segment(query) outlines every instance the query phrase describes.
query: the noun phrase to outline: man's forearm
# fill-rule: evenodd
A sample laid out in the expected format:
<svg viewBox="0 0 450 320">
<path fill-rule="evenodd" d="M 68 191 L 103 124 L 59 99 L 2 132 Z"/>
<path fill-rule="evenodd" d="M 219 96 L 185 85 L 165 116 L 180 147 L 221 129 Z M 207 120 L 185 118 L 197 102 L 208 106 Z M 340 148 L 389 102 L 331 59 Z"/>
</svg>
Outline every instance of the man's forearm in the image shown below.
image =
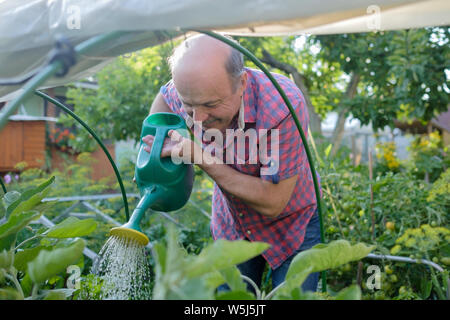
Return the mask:
<svg viewBox="0 0 450 320">
<path fill-rule="evenodd" d="M 222 189 L 230 193 L 234 196 L 239 198 L 249 206 L 265 216 L 275 217 L 280 213 L 282 209 L 276 195 L 273 191 L 274 185 L 257 177 L 244 174 L 224 164 L 200 164 L 199 167 L 203 169 Z"/>
</svg>

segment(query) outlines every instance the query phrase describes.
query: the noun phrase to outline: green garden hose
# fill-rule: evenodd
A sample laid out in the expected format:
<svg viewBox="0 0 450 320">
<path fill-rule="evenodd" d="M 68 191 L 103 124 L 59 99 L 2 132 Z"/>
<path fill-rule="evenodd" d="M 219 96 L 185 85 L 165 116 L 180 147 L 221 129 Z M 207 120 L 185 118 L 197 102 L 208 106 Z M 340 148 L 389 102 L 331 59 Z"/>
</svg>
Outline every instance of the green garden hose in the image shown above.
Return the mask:
<svg viewBox="0 0 450 320">
<path fill-rule="evenodd" d="M 311 154 L 308 146 L 306 137 L 297 116 L 296 117 L 295 111 L 285 93 L 271 74 L 258 58 L 245 48 L 225 37 L 219 34 L 210 31 L 196 30 L 192 30 L 194 31 L 208 35 L 229 45 L 243 54 L 248 58 L 266 74 L 281 96 L 289 110 L 293 118 L 301 137 L 307 156 L 311 171 L 315 191 L 320 223 L 320 234 L 322 243 L 325 243 L 323 226 L 322 209 L 320 198 L 320 191 L 315 171 Z M 326 272 L 322 271 L 322 291 L 326 293 Z"/>
<path fill-rule="evenodd" d="M 117 179 L 119 183 L 125 207 L 126 221 L 130 220 L 129 219 L 129 211 L 126 193 L 120 174 L 110 154 L 105 146 L 101 140 L 95 132 L 82 120 L 78 116 L 62 103 L 55 99 L 40 91 L 35 91 L 35 94 L 54 104 L 56 106 L 62 109 L 67 113 L 85 128 L 92 136 L 97 142 L 100 146 L 106 155 L 114 170 Z"/>
</svg>

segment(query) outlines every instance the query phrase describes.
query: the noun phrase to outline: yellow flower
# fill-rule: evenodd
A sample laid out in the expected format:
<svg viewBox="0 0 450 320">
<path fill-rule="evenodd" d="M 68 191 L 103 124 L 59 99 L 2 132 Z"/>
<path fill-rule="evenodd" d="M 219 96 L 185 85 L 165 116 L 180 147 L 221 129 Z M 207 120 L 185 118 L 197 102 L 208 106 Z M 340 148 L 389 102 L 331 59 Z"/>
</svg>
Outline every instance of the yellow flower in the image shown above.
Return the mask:
<svg viewBox="0 0 450 320">
<path fill-rule="evenodd" d="M 429 225 L 427 224 L 425 224 L 420 227 L 422 228 L 425 233 L 425 235 L 429 237 L 434 235 L 435 236 L 437 234 L 435 230 Z"/>
<path fill-rule="evenodd" d="M 436 227 L 435 230 L 439 233 L 443 235 L 450 235 L 450 230 L 444 227 Z"/>
<path fill-rule="evenodd" d="M 411 230 L 410 234 L 415 237 L 424 237 L 424 234 L 421 229 L 417 228 L 415 229 L 409 229 Z"/>
<path fill-rule="evenodd" d="M 421 139 L 419 145 L 421 147 L 427 147 L 429 145 L 429 141 L 425 139 Z"/>
<path fill-rule="evenodd" d="M 409 248 L 413 247 L 416 243 L 416 240 L 414 238 L 410 238 L 405 242 L 405 246 Z"/>
<path fill-rule="evenodd" d="M 408 237 L 408 234 L 405 232 L 403 235 L 396 240 L 396 243 L 401 243 L 405 241 Z"/>
<path fill-rule="evenodd" d="M 429 135 L 429 137 L 431 141 L 435 141 L 439 142 L 440 140 L 440 135 L 438 131 L 433 131 L 435 132 L 431 132 Z"/>
<path fill-rule="evenodd" d="M 395 255 L 396 254 L 401 250 L 401 246 L 399 245 L 395 245 L 392 249 L 391 247 L 390 253 L 391 251 L 391 254 Z"/>
<path fill-rule="evenodd" d="M 16 163 L 17 164 L 13 167 L 16 169 L 21 171 L 25 169 L 28 165 L 28 163 L 24 161 L 20 162 Z"/>
</svg>

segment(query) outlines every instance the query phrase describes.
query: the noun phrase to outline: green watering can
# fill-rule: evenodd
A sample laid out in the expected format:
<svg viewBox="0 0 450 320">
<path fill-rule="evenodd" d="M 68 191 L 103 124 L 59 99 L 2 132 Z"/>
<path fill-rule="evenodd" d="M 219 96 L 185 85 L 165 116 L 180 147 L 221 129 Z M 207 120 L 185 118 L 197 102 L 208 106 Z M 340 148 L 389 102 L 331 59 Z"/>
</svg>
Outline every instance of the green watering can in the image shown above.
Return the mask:
<svg viewBox="0 0 450 320">
<path fill-rule="evenodd" d="M 155 113 L 147 117 L 143 122 L 141 133 L 141 141 L 135 169 L 135 177 L 140 192 L 141 198 L 135 210 L 127 223 L 120 227 L 112 228 L 110 234 L 135 240 L 142 245 L 146 245 L 149 241 L 148 237 L 144 234 L 140 228 L 140 222 L 144 214 L 149 207 L 153 210 L 166 212 L 176 210 L 184 206 L 188 200 L 192 190 L 194 178 L 193 166 L 190 164 L 175 164 L 170 157 L 161 158 L 160 155 L 169 130 L 176 130 L 183 136 L 188 137 L 188 130 L 182 117 L 172 113 Z M 150 153 L 144 150 L 146 144 L 142 142 L 142 138 L 147 135 L 151 135 L 155 136 Z"/>
</svg>

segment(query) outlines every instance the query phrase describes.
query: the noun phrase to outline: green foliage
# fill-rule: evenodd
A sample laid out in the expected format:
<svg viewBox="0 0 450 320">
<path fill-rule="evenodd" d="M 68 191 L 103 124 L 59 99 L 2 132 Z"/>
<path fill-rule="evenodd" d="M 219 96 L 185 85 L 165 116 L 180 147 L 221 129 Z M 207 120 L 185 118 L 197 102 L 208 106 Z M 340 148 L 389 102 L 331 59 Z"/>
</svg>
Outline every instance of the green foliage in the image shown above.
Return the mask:
<svg viewBox="0 0 450 320">
<path fill-rule="evenodd" d="M 203 249 L 201 253 L 190 263 L 186 270 L 187 277 L 193 277 L 198 276 L 210 270 L 220 270 L 248 260 L 258 255 L 267 249 L 268 249 L 269 245 L 264 243 L 243 241 L 234 241 L 218 240 L 207 247 Z"/>
<path fill-rule="evenodd" d="M 256 299 L 254 295 L 248 291 L 241 275 L 236 265 L 260 254 L 268 248 L 267 244 L 255 242 L 219 240 L 207 246 L 197 255 L 190 255 L 178 244 L 176 234 L 173 228 L 170 228 L 167 234 L 167 244 L 160 242 L 153 245 L 153 254 L 156 260 L 155 271 L 155 284 L 153 294 L 153 299 L 222 299 L 235 300 L 244 299 L 249 300 Z M 297 255 L 291 265 L 284 284 L 266 295 L 257 291 L 256 298 L 261 299 L 265 297 L 279 299 L 320 299 L 320 295 L 315 295 L 311 293 L 303 293 L 299 288 L 310 272 L 336 267 L 347 262 L 358 260 L 366 256 L 373 248 L 360 243 L 352 246 L 346 241 L 341 240 L 332 242 L 326 245 L 318 245 Z M 359 288 L 351 287 L 339 293 L 335 298 L 339 299 L 359 299 L 361 296 Z M 223 283 L 227 283 L 231 291 L 215 293 L 216 288 Z"/>
<path fill-rule="evenodd" d="M 311 272 L 317 272 L 334 268 L 352 261 L 360 260 L 369 254 L 376 246 L 367 246 L 363 243 L 359 243 L 355 245 L 351 245 L 347 240 L 337 240 L 327 244 L 319 244 L 308 250 L 299 253 L 293 260 L 286 276 L 287 280 L 288 279 L 297 273 L 309 268 L 311 268 Z"/>
<path fill-rule="evenodd" d="M 430 190 L 427 199 L 427 201 L 431 202 L 432 201 L 441 201 L 446 204 L 450 211 L 450 168 L 447 168 L 445 172 L 443 172 L 439 178 L 433 183 L 433 185 Z"/>
<path fill-rule="evenodd" d="M 208 279 L 209 273 L 215 273 L 228 268 L 235 264 L 243 262 L 261 253 L 268 247 L 265 243 L 251 243 L 244 241 L 240 241 L 232 242 L 223 240 L 215 243 L 207 247 L 197 256 L 188 256 L 186 252 L 178 245 L 176 235 L 174 229 L 170 228 L 168 233 L 167 246 L 158 243 L 154 247 L 154 255 L 156 260 L 155 275 L 155 285 L 153 293 L 153 299 L 212 299 L 216 287 L 208 286 Z M 239 247 L 244 246 L 247 250 L 235 249 Z"/>
<path fill-rule="evenodd" d="M 427 224 L 423 224 L 418 228 L 408 228 L 402 235 L 396 239 L 395 244 L 390 250 L 391 254 L 406 256 L 419 261 L 424 259 L 448 268 L 448 262 L 450 255 L 450 229 L 443 227 L 433 227 Z M 406 298 L 413 299 L 413 298 L 426 299 L 431 295 L 433 288 L 439 299 L 446 299 L 445 294 L 448 278 L 448 271 L 444 270 L 440 275 L 436 275 L 435 269 L 431 269 L 431 275 L 428 271 L 424 276 L 420 277 L 416 275 L 407 277 L 409 286 L 407 287 L 395 283 L 388 288 L 388 294 L 392 295 L 397 289 L 399 294 L 398 299 Z M 387 270 L 391 275 L 395 270 L 390 268 Z"/>
<path fill-rule="evenodd" d="M 11 182 L 8 186 L 8 190 L 16 189 L 19 192 L 23 192 L 28 189 L 33 189 L 50 178 L 50 175 L 54 177 L 53 188 L 48 188 L 43 191 L 47 194 L 42 194 L 41 197 L 54 198 L 100 194 L 108 192 L 120 193 L 120 188 L 117 180 L 114 184 L 114 177 L 112 176 L 95 181 L 91 178 L 92 170 L 92 165 L 94 160 L 89 153 L 82 153 L 77 156 L 76 162 L 69 162 L 59 170 L 48 173 L 43 170 L 32 168 L 23 170 L 19 174 L 19 180 Z M 97 252 L 101 249 L 109 230 L 113 225 L 105 223 L 98 223 L 95 229 L 93 219 L 96 218 L 96 213 L 91 211 L 86 212 L 86 208 L 82 206 L 78 206 L 70 211 L 73 212 L 88 214 L 90 219 L 83 219 L 80 224 L 89 224 L 94 231 L 89 234 L 86 238 L 86 246 L 92 250 Z M 93 205 L 103 212 L 121 223 L 125 223 L 125 212 L 122 196 L 98 202 Z M 45 216 L 51 220 L 58 221 L 60 215 L 76 202 L 65 202 L 49 201 L 39 204 L 39 208 L 45 209 Z M 134 173 L 134 165 L 129 163 L 129 159 L 123 163 L 119 164 L 120 172 L 127 193 L 139 194 L 136 185 L 132 180 Z M 3 200 L 3 202 L 11 201 L 5 199 L 17 197 L 13 191 L 8 193 Z M 137 203 L 137 198 L 129 198 L 128 201 L 130 209 Z"/>
<path fill-rule="evenodd" d="M 405 255 L 420 259 L 425 258 L 431 261 L 433 257 L 441 257 L 443 263 L 450 255 L 450 229 L 443 227 L 432 227 L 428 224 L 420 225 L 420 228 L 409 228 L 399 237 L 395 241 L 396 245 L 389 250 L 393 254 L 403 253 Z"/>
<path fill-rule="evenodd" d="M 363 125 L 371 122 L 375 129 L 390 125 L 399 117 L 405 120 L 416 118 L 425 121 L 431 120 L 435 114 L 446 110 L 449 100 L 444 88 L 447 81 L 445 71 L 447 67 L 450 53 L 448 42 L 448 30 L 444 28 L 426 28 L 412 30 L 354 34 L 324 35 L 314 37 L 315 41 L 321 46 L 320 57 L 325 60 L 338 64 L 340 68 L 347 76 L 356 75 L 360 76 L 357 95 L 350 100 L 343 98 L 335 100 L 334 107 L 339 108 L 348 108 L 354 117 L 360 120 Z M 335 98 L 329 95 L 331 102 Z"/>
<path fill-rule="evenodd" d="M 408 148 L 411 154 L 412 162 L 414 165 L 414 174 L 423 179 L 426 177 L 429 182 L 434 182 L 444 170 L 444 169 L 450 165 L 450 157 L 448 147 L 443 147 L 443 143 L 440 135 L 438 131 L 436 131 L 429 134 L 418 136 L 413 140 L 409 148 Z"/>
<path fill-rule="evenodd" d="M 64 272 L 68 266 L 76 263 L 82 256 L 85 245 L 84 241 L 82 239 L 78 239 L 72 244 L 66 247 L 59 248 L 55 248 L 51 250 L 41 250 L 37 256 L 32 261 L 28 262 L 28 273 L 30 276 L 31 280 L 37 284 L 40 284 L 49 279 L 54 275 Z"/>
<path fill-rule="evenodd" d="M 295 256 L 290 266 L 286 275 L 286 279 L 284 284 L 277 292 L 275 298 L 292 299 L 298 295 L 302 296 L 303 294 L 299 288 L 309 274 L 314 272 L 318 272 L 338 267 L 352 261 L 356 261 L 361 259 L 368 255 L 376 246 L 369 247 L 362 243 L 351 245 L 348 241 L 342 240 L 336 240 L 326 244 L 319 244 L 308 250 L 301 252 Z M 343 290 L 336 297 L 336 299 L 359 299 L 361 295 L 359 288 L 351 287 Z"/>
<path fill-rule="evenodd" d="M 89 275 L 83 276 L 80 282 L 80 290 L 74 291 L 74 300 L 101 300 L 102 287 L 103 283 L 101 278 L 96 275 L 92 274 L 87 274 Z"/>
<path fill-rule="evenodd" d="M 398 173 L 402 168 L 401 163 L 397 157 L 396 152 L 396 146 L 394 142 L 385 142 L 383 143 L 377 143 L 375 148 L 376 152 L 376 157 L 377 161 L 375 171 L 375 175 L 382 174 L 389 172 Z"/>
<path fill-rule="evenodd" d="M 71 238 L 84 236 L 88 235 L 94 231 L 97 227 L 97 222 L 92 219 L 79 220 L 79 219 L 73 217 L 69 217 L 62 222 L 52 227 L 46 232 L 46 236 L 52 238 Z"/>
<path fill-rule="evenodd" d="M 376 153 L 376 161 L 374 171 L 374 175 L 384 175 L 390 172 L 392 173 L 407 172 L 413 175 L 418 179 L 422 179 L 426 182 L 434 182 L 450 165 L 450 155 L 448 152 L 448 147 L 443 147 L 443 142 L 438 131 L 428 134 L 415 136 L 409 147 L 406 147 L 410 153 L 410 158 L 405 160 L 399 160 L 396 155 L 396 147 L 395 142 L 391 141 L 387 142 L 378 142 L 375 147 Z"/>
<path fill-rule="evenodd" d="M 363 277 L 362 286 L 364 299 L 443 299 L 446 288 L 446 279 L 448 272 L 445 262 L 448 255 L 448 241 L 442 235 L 437 238 L 439 230 L 448 230 L 449 208 L 449 201 L 444 191 L 433 197 L 434 193 L 445 185 L 445 173 L 431 185 L 415 174 L 415 158 L 401 162 L 401 169 L 395 173 L 387 164 L 399 160 L 390 158 L 396 156 L 391 152 L 386 158 L 386 153 L 380 155 L 385 164 L 385 170 L 376 170 L 372 182 L 369 178 L 369 171 L 366 165 L 353 166 L 349 157 L 349 151 L 342 147 L 335 157 L 319 158 L 318 154 L 325 154 L 329 144 L 325 143 L 318 146 L 316 155 L 323 193 L 325 235 L 327 240 L 346 239 L 353 242 L 377 243 L 376 254 L 407 256 L 416 259 L 425 259 L 438 263 L 445 271 L 435 275 L 435 270 L 420 264 L 383 261 L 385 270 L 381 275 L 381 290 L 376 291 L 366 288 Z M 338 291 L 354 282 L 357 267 L 356 263 L 349 263 L 328 271 L 328 282 L 330 290 Z M 412 240 L 406 239 L 411 247 L 407 247 L 397 242 L 402 234 L 417 233 L 421 226 L 427 226 L 428 234 L 423 230 L 423 237 Z M 374 264 L 373 260 L 364 260 L 361 270 L 366 270 L 368 266 Z M 371 200 L 371 189 L 373 193 L 373 200 Z"/>
<path fill-rule="evenodd" d="M 7 220 L 0 225 L 0 272 L 2 281 L 0 281 L 0 298 L 9 299 L 65 299 L 73 293 L 73 289 L 61 289 L 64 282 L 64 274 L 68 266 L 79 263 L 82 259 L 85 242 L 81 239 L 72 241 L 71 238 L 87 235 L 94 230 L 96 225 L 87 220 L 82 222 L 72 218 L 64 221 L 48 230 L 42 229 L 35 230 L 29 225 L 31 221 L 40 217 L 46 207 L 41 205 L 41 201 L 48 192 L 56 178 L 52 177 L 36 187 L 29 189 L 22 193 L 16 191 L 5 194 L 2 198 L 2 203 L 8 215 Z M 25 240 L 17 244 L 19 238 L 23 234 L 27 235 Z"/>
<path fill-rule="evenodd" d="M 47 195 L 48 191 L 48 186 L 53 183 L 55 178 L 51 177 L 49 180 L 43 183 L 34 189 L 27 190 L 20 195 L 15 201 L 9 204 L 7 200 L 4 204 L 8 204 L 6 211 L 6 216 L 15 215 L 15 213 L 20 212 L 27 211 L 39 204 L 43 198 Z M 13 193 L 15 197 L 18 193 Z M 10 199 L 13 197 L 7 197 Z"/>
</svg>

